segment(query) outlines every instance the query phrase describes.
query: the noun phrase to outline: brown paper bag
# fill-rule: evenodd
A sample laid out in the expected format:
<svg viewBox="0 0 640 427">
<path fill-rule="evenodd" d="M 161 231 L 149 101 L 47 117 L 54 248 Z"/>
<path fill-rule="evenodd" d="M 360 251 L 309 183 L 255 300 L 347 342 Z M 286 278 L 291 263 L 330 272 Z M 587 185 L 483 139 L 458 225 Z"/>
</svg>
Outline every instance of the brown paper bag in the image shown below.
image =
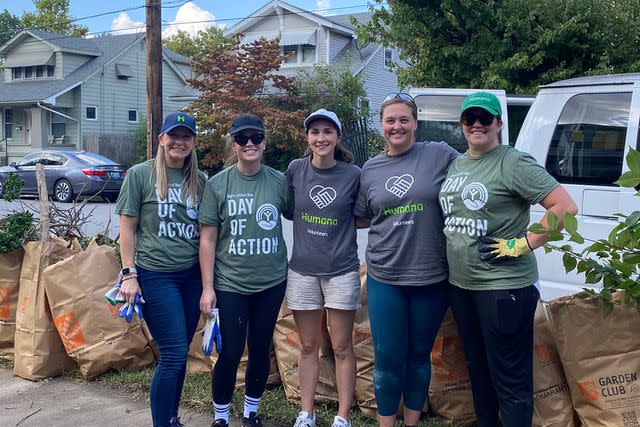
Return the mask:
<svg viewBox="0 0 640 427">
<path fill-rule="evenodd" d="M 432 376 L 429 391 L 429 399 L 433 413 L 444 420 L 462 425 L 466 425 L 474 422 L 476 418 L 473 403 L 473 398 L 466 360 L 454 317 L 450 309 L 445 314 L 431 353 Z"/>
<path fill-rule="evenodd" d="M 533 360 L 534 398 L 533 427 L 576 427 L 576 417 L 571 398 L 571 394 L 550 328 L 543 304 L 539 302 L 535 313 L 534 324 Z"/>
<path fill-rule="evenodd" d="M 276 325 L 274 335 L 274 343 L 278 368 L 287 399 L 291 401 L 300 401 L 298 369 L 298 358 L 299 338 L 295 325 L 292 312 L 286 307 L 286 303 L 283 303 Z M 319 402 L 337 401 L 337 392 L 332 378 L 333 374 L 331 371 L 333 364 L 329 361 L 325 361 L 320 364 L 320 371 L 318 384 L 316 390 L 315 400 Z"/>
<path fill-rule="evenodd" d="M 357 405 L 366 416 L 373 418 L 377 418 L 377 406 L 374 393 L 373 379 L 374 361 L 374 352 L 368 316 L 367 307 L 363 306 L 356 311 L 353 334 L 353 343 L 356 362 L 356 379 L 355 396 Z M 362 287 L 366 289 L 366 285 Z"/>
<path fill-rule="evenodd" d="M 55 376 L 74 366 L 73 361 L 67 354 L 53 322 L 42 281 L 43 271 L 46 267 L 64 259 L 72 255 L 72 251 L 64 240 L 54 237 L 48 242 L 29 242 L 24 245 L 25 253 L 21 270 L 18 303 L 16 314 L 15 350 L 14 373 L 23 378 L 33 380 Z"/>
<path fill-rule="evenodd" d="M 0 254 L 0 351 L 4 354 L 13 353 L 13 347 L 16 323 L 15 322 L 19 288 L 20 275 L 24 253 L 24 250 L 21 248 L 6 254 Z"/>
<path fill-rule="evenodd" d="M 43 275 L 45 288 L 56 327 L 68 354 L 77 362 L 84 377 L 90 379 L 110 369 L 139 369 L 152 365 L 155 361 L 154 355 L 142 330 L 139 318 L 134 314 L 132 321 L 128 323 L 117 315 L 117 309 L 109 304 L 104 297 L 105 292 L 112 288 L 120 268 L 114 249 L 108 246 L 95 246 L 46 268 Z"/>
<path fill-rule="evenodd" d="M 603 315 L 601 302 L 573 297 L 566 297 L 550 302 L 547 311 L 552 330 L 570 389 L 574 406 L 583 425 L 588 426 L 640 426 L 640 333 L 640 311 L 636 308 L 616 305 L 608 317 Z M 618 293 L 616 297 L 621 298 L 624 293 Z"/>
</svg>

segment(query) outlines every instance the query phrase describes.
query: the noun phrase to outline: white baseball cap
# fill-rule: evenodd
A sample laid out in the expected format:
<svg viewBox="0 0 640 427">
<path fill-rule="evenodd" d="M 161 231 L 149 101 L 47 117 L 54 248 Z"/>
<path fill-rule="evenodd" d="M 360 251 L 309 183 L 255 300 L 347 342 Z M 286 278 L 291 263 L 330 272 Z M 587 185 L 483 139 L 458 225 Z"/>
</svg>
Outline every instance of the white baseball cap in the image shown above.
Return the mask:
<svg viewBox="0 0 640 427">
<path fill-rule="evenodd" d="M 310 114 L 305 120 L 304 123 L 305 132 L 307 132 L 309 127 L 310 123 L 318 119 L 324 119 L 328 120 L 333 123 L 336 127 L 339 134 L 342 134 L 342 126 L 340 121 L 335 113 L 331 111 L 324 109 L 320 109 Z"/>
</svg>

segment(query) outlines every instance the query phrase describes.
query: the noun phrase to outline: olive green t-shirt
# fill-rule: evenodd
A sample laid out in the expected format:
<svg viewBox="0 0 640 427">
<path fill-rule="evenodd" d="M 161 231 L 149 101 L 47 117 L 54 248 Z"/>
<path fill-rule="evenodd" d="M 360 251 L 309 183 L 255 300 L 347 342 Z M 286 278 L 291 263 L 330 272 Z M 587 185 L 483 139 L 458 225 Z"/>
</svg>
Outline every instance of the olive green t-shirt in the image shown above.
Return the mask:
<svg viewBox="0 0 640 427">
<path fill-rule="evenodd" d="M 199 220 L 203 224 L 219 228 L 215 256 L 214 289 L 249 294 L 267 289 L 284 281 L 287 275 L 287 250 L 282 233 L 282 223 L 280 215 L 291 218 L 293 207 L 287 178 L 281 173 L 263 164 L 257 174 L 249 176 L 240 173 L 235 165 L 227 168 L 210 179 L 205 186 Z"/>
<path fill-rule="evenodd" d="M 449 169 L 439 194 L 439 200 L 444 216 L 446 243 L 450 283 L 462 288 L 476 290 L 516 289 L 528 286 L 539 280 L 535 255 L 531 253 L 499 264 L 491 264 L 479 258 L 478 239 L 481 235 L 508 239 L 526 236 L 530 216 L 529 211 L 532 204 L 537 204 L 560 184 L 530 155 L 505 145 L 501 145 L 479 157 L 470 157 L 468 152 L 454 160 Z"/>
<path fill-rule="evenodd" d="M 183 187 L 183 169 L 168 168 L 168 193 L 166 199 L 161 199 L 156 193 L 155 178 L 153 174 L 153 159 L 136 165 L 129 169 L 123 183 L 116 205 L 115 213 L 137 217 L 138 221 L 136 233 L 135 260 L 137 265 L 153 271 L 170 272 L 185 270 L 198 262 L 199 238 L 198 215 L 199 203 L 206 178 L 203 174 L 199 175 L 199 194 L 195 201 L 188 197 L 186 186 Z"/>
</svg>

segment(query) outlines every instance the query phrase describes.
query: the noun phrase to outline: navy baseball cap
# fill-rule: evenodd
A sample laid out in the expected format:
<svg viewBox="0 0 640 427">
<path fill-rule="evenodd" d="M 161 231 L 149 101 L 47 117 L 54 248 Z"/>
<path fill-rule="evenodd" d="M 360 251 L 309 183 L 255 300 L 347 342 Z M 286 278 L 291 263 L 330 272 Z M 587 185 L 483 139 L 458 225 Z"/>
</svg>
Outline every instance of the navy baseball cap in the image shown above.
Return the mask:
<svg viewBox="0 0 640 427">
<path fill-rule="evenodd" d="M 194 118 L 190 115 L 186 113 L 180 112 L 175 112 L 167 115 L 164 120 L 161 129 L 161 133 L 167 133 L 173 129 L 179 127 L 184 127 L 191 131 L 196 136 L 196 123 Z"/>
<path fill-rule="evenodd" d="M 232 119 L 232 123 L 229 132 L 232 135 L 242 131 L 246 129 L 250 129 L 259 131 L 263 133 L 265 132 L 264 125 L 260 117 L 252 114 L 245 114 L 236 116 Z"/>
</svg>

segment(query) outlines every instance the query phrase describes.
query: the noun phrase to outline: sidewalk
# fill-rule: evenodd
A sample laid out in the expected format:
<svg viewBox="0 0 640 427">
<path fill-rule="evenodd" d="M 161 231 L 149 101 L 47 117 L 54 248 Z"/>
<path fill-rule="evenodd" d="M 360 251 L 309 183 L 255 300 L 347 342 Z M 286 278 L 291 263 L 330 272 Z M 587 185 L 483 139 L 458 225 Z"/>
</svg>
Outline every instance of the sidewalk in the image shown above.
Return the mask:
<svg viewBox="0 0 640 427">
<path fill-rule="evenodd" d="M 14 376 L 11 370 L 0 369 L 0 427 L 27 427 L 31 426 L 72 427 L 88 426 L 93 427 L 107 426 L 112 427 L 146 427 L 151 425 L 149 406 L 145 399 L 137 401 L 122 395 L 104 383 L 85 383 L 59 378 L 33 382 Z M 190 427 L 209 427 L 212 421 L 210 415 L 187 410 L 180 410 L 181 422 Z M 237 420 L 231 420 L 230 427 L 238 427 L 242 424 Z M 264 426 L 275 426 L 265 422 Z"/>
</svg>

